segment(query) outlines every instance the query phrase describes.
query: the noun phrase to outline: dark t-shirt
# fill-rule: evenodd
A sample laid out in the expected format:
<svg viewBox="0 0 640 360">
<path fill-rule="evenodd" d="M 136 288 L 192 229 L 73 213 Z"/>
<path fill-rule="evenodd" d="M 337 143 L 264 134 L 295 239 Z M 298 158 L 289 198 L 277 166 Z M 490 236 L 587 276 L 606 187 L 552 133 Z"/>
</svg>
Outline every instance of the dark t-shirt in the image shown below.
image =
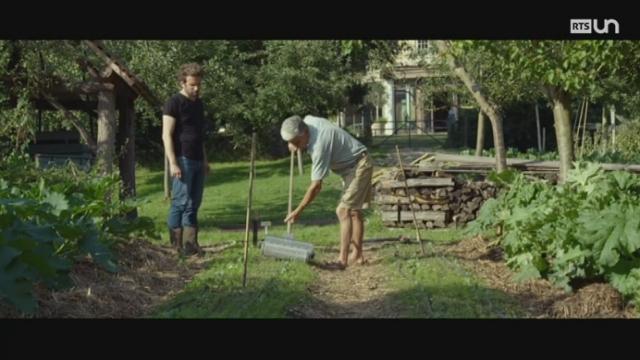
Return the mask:
<svg viewBox="0 0 640 360">
<path fill-rule="evenodd" d="M 170 98 L 165 104 L 163 108 L 163 115 L 169 115 L 176 119 L 176 122 L 173 137 L 174 149 L 176 157 L 184 156 L 193 160 L 203 160 L 204 111 L 203 103 L 199 98 L 194 101 L 179 93 Z"/>
</svg>

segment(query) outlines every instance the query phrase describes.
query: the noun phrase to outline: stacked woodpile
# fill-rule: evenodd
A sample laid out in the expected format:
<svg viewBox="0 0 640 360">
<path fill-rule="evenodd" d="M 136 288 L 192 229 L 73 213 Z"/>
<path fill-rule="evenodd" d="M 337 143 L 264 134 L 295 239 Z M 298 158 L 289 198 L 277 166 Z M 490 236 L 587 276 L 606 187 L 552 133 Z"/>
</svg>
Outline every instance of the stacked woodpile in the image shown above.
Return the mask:
<svg viewBox="0 0 640 360">
<path fill-rule="evenodd" d="M 429 228 L 446 226 L 465 223 L 475 219 L 480 208 L 487 199 L 497 195 L 495 185 L 483 179 L 487 174 L 495 169 L 495 158 L 436 153 L 425 153 L 416 159 L 405 169 L 409 191 L 405 191 L 404 179 L 398 168 L 384 168 L 377 171 L 373 179 L 375 190 L 374 202 L 381 213 L 384 224 L 390 227 L 402 227 L 413 226 L 413 218 L 410 206 L 413 207 L 419 225 Z M 546 179 L 554 183 L 557 179 L 559 161 L 548 161 L 517 159 L 509 158 L 507 162 L 508 167 L 516 169 L 527 175 Z M 599 164 L 607 171 L 619 170 L 640 173 L 640 165 L 632 164 Z M 474 180 L 464 180 L 472 176 Z"/>
<path fill-rule="evenodd" d="M 399 169 L 388 170 L 376 180 L 374 201 L 381 212 L 383 223 L 389 227 L 413 227 L 413 217 L 410 206 L 413 207 L 418 224 L 427 228 L 444 227 L 454 224 L 461 224 L 475 219 L 480 208 L 487 199 L 496 196 L 496 188 L 491 182 L 466 180 L 444 172 L 414 166 L 404 169 L 407 176 L 408 194 L 405 189 L 405 184 Z"/>
</svg>

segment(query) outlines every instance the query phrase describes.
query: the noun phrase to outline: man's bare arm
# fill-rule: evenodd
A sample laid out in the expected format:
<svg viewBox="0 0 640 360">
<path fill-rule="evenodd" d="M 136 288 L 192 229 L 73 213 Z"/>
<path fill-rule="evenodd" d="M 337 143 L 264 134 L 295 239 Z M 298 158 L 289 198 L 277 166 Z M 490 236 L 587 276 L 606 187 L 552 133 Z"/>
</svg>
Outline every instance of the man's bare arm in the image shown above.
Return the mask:
<svg viewBox="0 0 640 360">
<path fill-rule="evenodd" d="M 311 182 L 306 192 L 304 197 L 296 209 L 290 214 L 285 218 L 285 223 L 291 221 L 295 222 L 298 217 L 303 210 L 316 198 L 317 194 L 321 191 L 322 185 L 322 180 L 316 180 Z"/>
<path fill-rule="evenodd" d="M 181 170 L 178 165 L 177 160 L 175 154 L 175 149 L 172 136 L 175 129 L 176 120 L 171 116 L 167 115 L 163 115 L 163 125 L 162 138 L 164 146 L 165 153 L 169 161 L 170 168 L 170 172 L 171 176 L 181 177 Z"/>
</svg>

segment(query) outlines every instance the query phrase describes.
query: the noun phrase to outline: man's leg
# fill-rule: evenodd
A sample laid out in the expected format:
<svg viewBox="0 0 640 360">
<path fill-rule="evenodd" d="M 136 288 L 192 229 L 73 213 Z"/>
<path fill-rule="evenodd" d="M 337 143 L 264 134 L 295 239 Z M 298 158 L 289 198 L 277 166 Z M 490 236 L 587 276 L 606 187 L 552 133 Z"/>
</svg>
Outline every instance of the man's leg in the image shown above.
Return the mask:
<svg viewBox="0 0 640 360">
<path fill-rule="evenodd" d="M 349 248 L 352 236 L 352 224 L 351 217 L 348 209 L 339 206 L 336 210 L 337 215 L 340 223 L 340 252 L 338 261 L 344 266 L 347 266 L 348 260 Z"/>
<path fill-rule="evenodd" d="M 182 221 L 183 221 L 184 233 L 184 241 L 185 253 L 188 255 L 197 254 L 202 254 L 202 251 L 198 243 L 198 224 L 197 217 L 198 209 L 201 203 L 203 191 L 203 180 L 204 175 L 201 161 L 189 160 L 189 164 L 187 172 L 188 178 L 187 186 L 189 195 Z"/>
<path fill-rule="evenodd" d="M 183 236 L 182 219 L 185 209 L 187 201 L 187 190 L 185 182 L 181 178 L 174 177 L 172 181 L 172 194 L 171 203 L 169 211 L 167 223 L 169 228 L 169 237 L 171 245 L 175 248 L 178 253 L 181 254 L 183 245 Z M 181 168 L 184 167 L 182 160 L 179 159 Z"/>
<path fill-rule="evenodd" d="M 362 212 L 359 210 L 350 210 L 351 223 L 352 227 L 352 234 L 351 241 L 354 245 L 354 250 L 350 253 L 349 258 L 349 262 L 354 263 L 363 264 L 365 260 L 363 254 L 364 223 L 362 216 Z"/>
</svg>

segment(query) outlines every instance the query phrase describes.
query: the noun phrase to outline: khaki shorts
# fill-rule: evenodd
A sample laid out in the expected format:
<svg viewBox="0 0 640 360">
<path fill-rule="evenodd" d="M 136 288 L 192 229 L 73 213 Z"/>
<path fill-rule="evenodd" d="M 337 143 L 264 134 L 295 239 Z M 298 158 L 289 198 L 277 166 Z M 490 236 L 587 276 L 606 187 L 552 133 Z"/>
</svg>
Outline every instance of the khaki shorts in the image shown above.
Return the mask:
<svg viewBox="0 0 640 360">
<path fill-rule="evenodd" d="M 359 210 L 368 208 L 372 195 L 372 183 L 373 165 L 369 155 L 366 152 L 361 155 L 360 159 L 355 166 L 351 169 L 342 177 L 343 185 L 343 193 L 338 207 L 355 210 Z"/>
</svg>

